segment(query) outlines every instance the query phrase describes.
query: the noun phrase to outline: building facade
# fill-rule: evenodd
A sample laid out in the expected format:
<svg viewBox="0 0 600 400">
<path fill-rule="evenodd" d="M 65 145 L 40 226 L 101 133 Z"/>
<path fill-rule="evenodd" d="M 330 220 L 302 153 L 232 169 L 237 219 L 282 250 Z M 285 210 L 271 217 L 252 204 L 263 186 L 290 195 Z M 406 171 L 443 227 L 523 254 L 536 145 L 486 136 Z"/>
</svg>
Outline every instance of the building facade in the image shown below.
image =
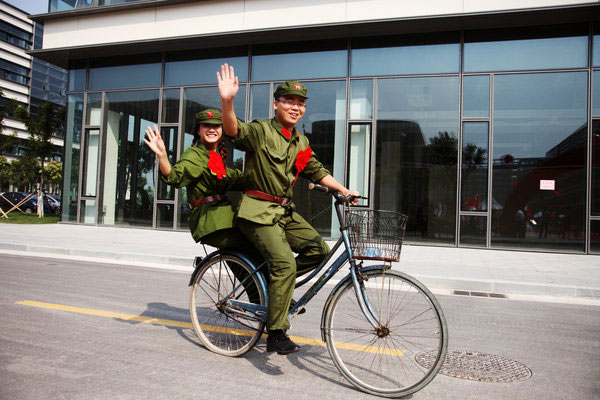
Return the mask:
<svg viewBox="0 0 600 400">
<path fill-rule="evenodd" d="M 158 181 L 154 155 L 142 142 L 146 126 L 159 125 L 174 162 L 190 143 L 194 115 L 204 108 L 220 106 L 215 73 L 223 62 L 234 66 L 241 82 L 235 106 L 240 119 L 272 118 L 272 90 L 283 80 L 299 79 L 308 87 L 310 99 L 299 128 L 309 137 L 313 149 L 335 178 L 369 197 L 361 206 L 399 211 L 409 215 L 406 242 L 436 245 L 588 253 L 600 253 L 600 5 L 599 1 L 493 1 L 471 0 L 400 2 L 389 0 L 339 1 L 311 0 L 306 2 L 257 0 L 202 1 L 82 2 L 50 0 L 50 12 L 32 17 L 45 25 L 44 47 L 29 53 L 69 70 L 62 221 L 73 223 L 134 226 L 165 229 L 186 229 L 186 190 L 175 190 Z M 325 237 L 336 237 L 336 228 L 328 199 L 308 191 L 306 181 L 295 189 L 295 204 Z M 243 154 L 232 150 L 229 163 L 243 168 Z"/>
<path fill-rule="evenodd" d="M 12 99 L 29 109 L 31 113 L 35 113 L 38 105 L 43 102 L 50 102 L 58 106 L 66 106 L 66 91 L 67 71 L 31 56 L 26 52 L 36 48 L 42 48 L 43 26 L 32 21 L 28 18 L 29 14 L 5 2 L 0 0 L 0 86 L 3 96 L 0 100 L 1 106 L 5 105 L 8 99 Z M 10 147 L 4 148 L 1 155 L 11 161 L 25 154 L 29 135 L 24 124 L 12 115 L 6 115 L 3 122 L 3 135 L 15 135 L 13 143 Z M 56 132 L 55 136 L 51 139 L 54 150 L 48 160 L 62 161 L 63 151 L 64 132 Z M 12 188 L 2 188 L 8 190 Z"/>
</svg>

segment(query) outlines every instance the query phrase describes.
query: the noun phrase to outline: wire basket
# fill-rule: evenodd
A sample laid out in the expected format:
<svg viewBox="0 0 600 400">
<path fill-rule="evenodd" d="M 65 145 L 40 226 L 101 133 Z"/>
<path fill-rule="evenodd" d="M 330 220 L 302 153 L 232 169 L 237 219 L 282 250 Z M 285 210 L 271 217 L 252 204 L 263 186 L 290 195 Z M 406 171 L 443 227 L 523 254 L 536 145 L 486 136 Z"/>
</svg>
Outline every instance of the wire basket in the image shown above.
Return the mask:
<svg viewBox="0 0 600 400">
<path fill-rule="evenodd" d="M 390 262 L 399 260 L 402 243 L 408 218 L 406 215 L 392 211 L 363 209 L 347 209 L 345 214 L 349 237 L 353 258 L 363 260 L 377 260 Z"/>
</svg>

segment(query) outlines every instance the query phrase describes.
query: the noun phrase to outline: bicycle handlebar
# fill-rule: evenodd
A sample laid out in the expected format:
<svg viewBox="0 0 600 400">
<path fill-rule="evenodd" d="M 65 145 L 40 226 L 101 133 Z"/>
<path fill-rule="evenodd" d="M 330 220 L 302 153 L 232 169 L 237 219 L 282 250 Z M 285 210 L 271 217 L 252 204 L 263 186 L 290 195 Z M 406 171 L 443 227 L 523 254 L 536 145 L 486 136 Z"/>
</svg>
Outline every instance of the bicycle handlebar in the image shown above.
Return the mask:
<svg viewBox="0 0 600 400">
<path fill-rule="evenodd" d="M 308 187 L 311 190 L 316 190 L 320 191 L 324 193 L 331 193 L 335 197 L 338 202 L 343 203 L 347 203 L 351 204 L 356 199 L 366 199 L 366 197 L 361 196 L 357 196 L 351 195 L 347 197 L 336 190 L 319 184 L 309 183 Z"/>
</svg>

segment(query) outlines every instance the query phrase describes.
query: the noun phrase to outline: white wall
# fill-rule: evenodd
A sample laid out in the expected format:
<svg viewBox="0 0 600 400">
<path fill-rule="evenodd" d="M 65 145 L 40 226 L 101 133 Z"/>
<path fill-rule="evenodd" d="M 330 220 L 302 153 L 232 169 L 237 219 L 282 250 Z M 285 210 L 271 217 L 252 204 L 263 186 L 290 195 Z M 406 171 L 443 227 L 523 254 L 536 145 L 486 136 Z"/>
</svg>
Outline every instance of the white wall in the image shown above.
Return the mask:
<svg viewBox="0 0 600 400">
<path fill-rule="evenodd" d="M 110 13 L 49 20 L 45 21 L 44 49 L 179 37 L 232 32 L 239 32 L 291 26 L 299 26 L 344 23 L 384 19 L 396 19 L 513 10 L 522 10 L 534 8 L 564 6 L 579 4 L 600 4 L 600 0 L 592 1 L 576 0 L 355 0 L 215 0 Z"/>
</svg>

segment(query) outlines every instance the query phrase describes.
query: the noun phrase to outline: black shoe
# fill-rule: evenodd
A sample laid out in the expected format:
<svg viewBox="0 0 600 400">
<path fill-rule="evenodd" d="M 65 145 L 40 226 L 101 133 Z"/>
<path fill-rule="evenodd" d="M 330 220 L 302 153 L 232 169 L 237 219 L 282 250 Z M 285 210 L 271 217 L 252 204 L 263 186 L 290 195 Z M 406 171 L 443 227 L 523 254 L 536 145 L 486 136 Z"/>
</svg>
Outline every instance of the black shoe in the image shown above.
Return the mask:
<svg viewBox="0 0 600 400">
<path fill-rule="evenodd" d="M 293 299 L 292 298 L 290 305 L 290 310 L 295 306 L 297 302 Z M 303 314 L 307 311 L 305 309 L 303 306 L 297 313 L 298 315 Z"/>
<path fill-rule="evenodd" d="M 282 330 L 274 330 L 269 332 L 267 339 L 267 352 L 272 352 L 276 350 L 277 354 L 283 355 L 292 353 L 300 351 L 300 347 L 291 340 L 287 334 Z"/>
</svg>

